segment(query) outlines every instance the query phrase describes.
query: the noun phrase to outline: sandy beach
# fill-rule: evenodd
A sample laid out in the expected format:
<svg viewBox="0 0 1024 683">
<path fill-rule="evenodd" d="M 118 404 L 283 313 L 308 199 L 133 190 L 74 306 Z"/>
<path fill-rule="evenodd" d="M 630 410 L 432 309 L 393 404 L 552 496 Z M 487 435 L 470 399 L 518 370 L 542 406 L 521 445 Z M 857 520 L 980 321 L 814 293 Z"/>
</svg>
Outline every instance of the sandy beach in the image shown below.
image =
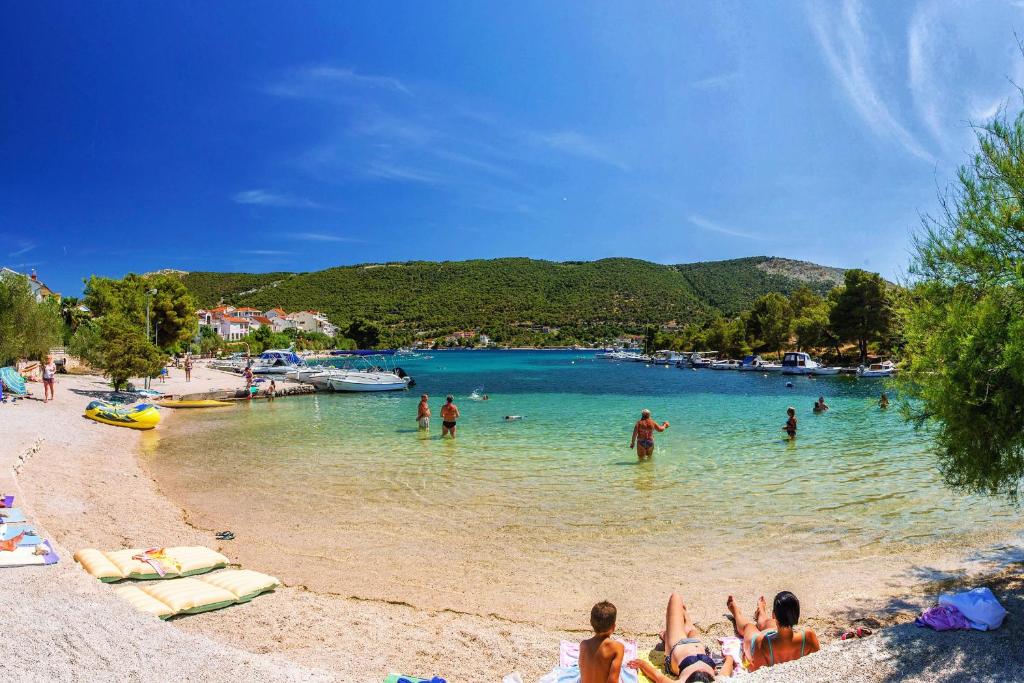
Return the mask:
<svg viewBox="0 0 1024 683">
<path fill-rule="evenodd" d="M 61 375 L 55 403 L 32 400 L 0 406 L 5 447 L 0 458 L 3 491 L 13 493 L 44 536 L 52 538 L 62 561 L 53 567 L 13 569 L 5 573 L 9 589 L 1 600 L 12 634 L 1 648 L 24 664 L 29 677 L 161 680 L 172 678 L 215 679 L 381 681 L 388 672 L 444 676 L 450 681 L 496 681 L 514 670 L 533 681 L 556 664 L 559 640 L 584 637 L 588 604 L 607 596 L 579 596 L 580 611 L 555 620 L 520 609 L 514 614 L 459 610 L 445 600 L 364 593 L 365 576 L 310 585 L 290 579 L 287 560 L 270 567 L 253 565 L 272 548 L 273 537 L 249 541 L 262 546 L 260 554 L 247 551 L 246 540 L 216 541 L 214 530 L 164 496 L 139 462 L 159 444 L 160 432 L 189 417 L 187 412 L 162 411 L 165 423 L 152 432 L 138 432 L 98 424 L 80 417 L 87 401 L 108 391 L 101 377 Z M 856 574 L 809 609 L 804 624 L 815 629 L 826 646 L 820 654 L 747 677 L 750 681 L 1012 680 L 1024 666 L 1020 621 L 1024 608 L 1024 590 L 1012 569 L 993 569 L 1013 558 L 994 552 L 963 565 L 962 553 L 950 551 L 949 557 L 923 557 L 911 582 L 863 592 Z M 71 556 L 83 547 L 108 548 L 201 544 L 221 551 L 248 569 L 280 574 L 285 586 L 247 604 L 165 623 L 135 612 L 106 586 L 82 572 Z M 908 622 L 939 593 L 961 585 L 991 585 L 1012 614 L 997 633 L 957 632 L 940 634 L 916 628 Z M 677 588 L 694 608 L 709 645 L 731 629 L 723 615 L 726 586 L 690 584 L 681 576 Z M 650 650 L 657 641 L 665 595 L 649 598 L 660 607 L 640 614 L 620 614 L 620 632 Z M 237 388 L 240 379 L 199 365 L 187 386 L 179 370 L 159 389 L 176 394 Z M 876 629 L 876 635 L 849 643 L 835 640 L 838 632 L 862 623 Z M 737 596 L 751 607 L 757 594 Z M 409 576 L 409 584 L 423 584 L 423 577 Z M 774 584 L 770 577 L 762 577 L 767 592 Z"/>
</svg>

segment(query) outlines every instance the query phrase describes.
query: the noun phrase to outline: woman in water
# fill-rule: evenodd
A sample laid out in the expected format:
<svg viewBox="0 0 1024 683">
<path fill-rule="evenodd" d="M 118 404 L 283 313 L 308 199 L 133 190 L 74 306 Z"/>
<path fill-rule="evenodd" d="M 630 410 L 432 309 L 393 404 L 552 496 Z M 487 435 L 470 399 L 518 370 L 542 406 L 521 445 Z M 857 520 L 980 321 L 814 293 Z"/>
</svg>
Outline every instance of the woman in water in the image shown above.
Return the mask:
<svg viewBox="0 0 1024 683">
<path fill-rule="evenodd" d="M 788 419 L 782 429 L 785 431 L 790 439 L 795 439 L 797 431 L 797 422 L 795 408 L 789 407 L 787 410 Z"/>
<path fill-rule="evenodd" d="M 889 405 L 889 400 L 886 393 L 883 392 L 878 402 L 880 409 L 887 409 Z"/>
<path fill-rule="evenodd" d="M 633 431 L 630 447 L 631 449 L 636 448 L 638 458 L 641 460 L 649 458 L 653 455 L 654 445 L 654 431 L 663 432 L 671 425 L 666 421 L 659 425 L 651 418 L 651 411 L 643 408 L 640 420 L 636 424 Z"/>
<path fill-rule="evenodd" d="M 818 638 L 813 630 L 803 628 L 798 635 L 794 629 L 799 620 L 800 606 L 797 597 L 787 590 L 776 594 L 770 614 L 764 596 L 759 599 L 753 622 L 744 616 L 731 595 L 727 598 L 727 606 L 732 615 L 736 634 L 743 642 L 743 651 L 750 664 L 751 672 L 764 667 L 795 660 L 819 650 L 820 646 Z"/>
</svg>

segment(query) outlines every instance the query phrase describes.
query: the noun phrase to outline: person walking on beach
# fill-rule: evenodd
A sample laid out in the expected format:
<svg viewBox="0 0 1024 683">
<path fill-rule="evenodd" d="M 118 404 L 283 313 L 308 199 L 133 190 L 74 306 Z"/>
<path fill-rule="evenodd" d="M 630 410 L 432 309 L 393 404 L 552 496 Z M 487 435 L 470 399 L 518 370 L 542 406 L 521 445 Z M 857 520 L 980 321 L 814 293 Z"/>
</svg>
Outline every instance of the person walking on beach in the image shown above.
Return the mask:
<svg viewBox="0 0 1024 683">
<path fill-rule="evenodd" d="M 251 366 L 247 366 L 244 371 L 243 375 L 246 381 L 246 389 L 247 399 L 251 399 L 252 395 L 252 390 L 254 375 Z"/>
<path fill-rule="evenodd" d="M 454 403 L 453 395 L 446 396 L 446 403 L 441 407 L 442 427 L 442 438 L 447 435 L 454 439 L 456 436 L 456 421 L 461 415 L 460 411 Z"/>
<path fill-rule="evenodd" d="M 428 401 L 430 395 L 426 394 L 423 394 L 418 405 L 417 416 L 417 421 L 419 430 L 424 431 L 429 430 L 431 413 Z"/>
<path fill-rule="evenodd" d="M 56 365 L 53 360 L 53 356 L 47 356 L 46 361 L 42 369 L 42 378 L 44 389 L 44 403 L 54 399 L 54 390 L 56 370 Z"/>
<path fill-rule="evenodd" d="M 648 409 L 642 409 L 641 418 L 636 424 L 633 431 L 630 445 L 630 449 L 636 448 L 638 459 L 643 460 L 652 457 L 654 448 L 654 431 L 663 432 L 671 425 L 666 421 L 659 425 L 651 418 L 651 411 Z"/>
<path fill-rule="evenodd" d="M 185 357 L 184 364 L 184 369 L 186 382 L 190 382 L 191 378 L 192 364 L 192 359 L 190 355 Z"/>
<path fill-rule="evenodd" d="M 787 410 L 788 419 L 782 429 L 785 431 L 790 439 L 795 439 L 797 431 L 797 421 L 795 408 L 789 407 Z"/>
</svg>

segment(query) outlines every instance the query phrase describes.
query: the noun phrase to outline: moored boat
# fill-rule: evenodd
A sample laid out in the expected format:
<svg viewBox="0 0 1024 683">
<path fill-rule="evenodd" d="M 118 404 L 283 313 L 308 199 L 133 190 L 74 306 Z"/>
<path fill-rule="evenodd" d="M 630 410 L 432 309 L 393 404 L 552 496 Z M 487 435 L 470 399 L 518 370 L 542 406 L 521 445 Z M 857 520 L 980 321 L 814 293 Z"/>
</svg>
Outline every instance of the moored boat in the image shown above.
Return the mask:
<svg viewBox="0 0 1024 683">
<path fill-rule="evenodd" d="M 782 374 L 789 375 L 826 376 L 836 375 L 840 373 L 841 368 L 835 367 L 826 367 L 813 360 L 807 353 L 801 352 L 787 352 L 784 356 L 782 364 Z"/>
<path fill-rule="evenodd" d="M 888 359 L 877 363 L 873 363 L 867 366 L 861 366 L 858 370 L 858 376 L 865 378 L 879 378 L 890 377 L 894 375 L 896 371 L 896 367 L 894 363 Z"/>
<path fill-rule="evenodd" d="M 128 407 L 120 407 L 102 400 L 94 400 L 87 405 L 84 416 L 95 421 L 115 426 L 141 430 L 153 429 L 160 421 L 160 415 L 158 409 L 152 404 L 143 403 Z"/>
<path fill-rule="evenodd" d="M 713 362 L 709 367 L 714 370 L 737 370 L 741 365 L 741 361 L 732 359 L 724 359 Z"/>
<path fill-rule="evenodd" d="M 777 372 L 782 370 L 782 365 L 765 361 L 760 355 L 752 355 L 744 358 L 738 370 L 743 371 Z"/>
</svg>

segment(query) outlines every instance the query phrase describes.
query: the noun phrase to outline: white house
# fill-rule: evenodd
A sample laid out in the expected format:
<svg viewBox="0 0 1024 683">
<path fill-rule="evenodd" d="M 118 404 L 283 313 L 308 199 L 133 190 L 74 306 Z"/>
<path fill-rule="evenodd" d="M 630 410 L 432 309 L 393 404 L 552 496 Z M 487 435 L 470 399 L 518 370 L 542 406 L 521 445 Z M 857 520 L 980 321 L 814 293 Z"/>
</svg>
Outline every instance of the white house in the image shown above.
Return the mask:
<svg viewBox="0 0 1024 683">
<path fill-rule="evenodd" d="M 248 335 L 251 329 L 250 321 L 246 318 L 228 314 L 224 314 L 219 319 L 219 325 L 218 334 L 224 339 L 230 341 L 237 341 Z"/>
<path fill-rule="evenodd" d="M 263 316 L 270 321 L 270 325 L 275 333 L 279 333 L 287 329 L 295 327 L 295 323 L 289 319 L 288 315 L 283 309 L 275 308 L 266 311 Z"/>
<path fill-rule="evenodd" d="M 28 275 L 23 274 L 3 266 L 0 270 L 0 276 L 13 276 L 25 278 L 28 282 L 31 291 L 37 302 L 41 302 L 46 298 L 55 297 L 59 302 L 61 297 L 59 293 L 53 291 L 39 280 L 37 275 L 34 270 Z"/>
<path fill-rule="evenodd" d="M 324 315 L 317 311 L 300 311 L 288 315 L 287 319 L 291 321 L 297 329 L 314 332 L 320 332 L 330 336 L 335 336 L 337 329 Z"/>
</svg>

